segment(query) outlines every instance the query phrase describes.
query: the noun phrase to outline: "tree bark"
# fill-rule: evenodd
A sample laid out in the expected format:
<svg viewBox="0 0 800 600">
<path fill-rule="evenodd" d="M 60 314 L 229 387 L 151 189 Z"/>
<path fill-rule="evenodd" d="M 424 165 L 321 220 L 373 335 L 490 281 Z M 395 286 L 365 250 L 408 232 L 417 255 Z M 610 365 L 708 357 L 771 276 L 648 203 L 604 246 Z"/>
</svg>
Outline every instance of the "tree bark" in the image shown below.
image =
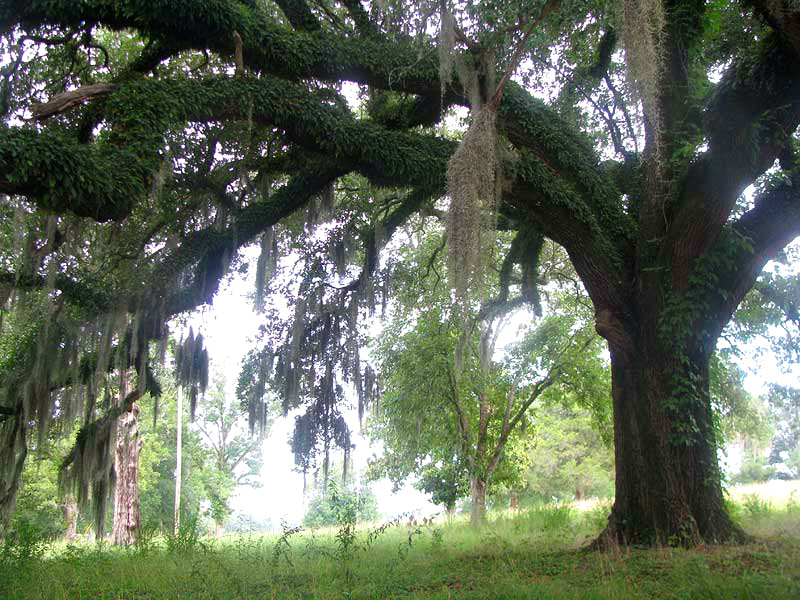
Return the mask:
<svg viewBox="0 0 800 600">
<path fill-rule="evenodd" d="M 675 404 L 675 375 L 664 355 L 638 344 L 639 352 L 632 355 L 629 348 L 621 348 L 610 343 L 611 354 L 616 474 L 616 496 L 607 527 L 596 543 L 601 546 L 617 544 L 672 545 L 692 546 L 705 542 L 741 541 L 747 537 L 731 520 L 725 509 L 722 496 L 712 412 L 708 390 L 708 355 L 696 353 L 687 357 L 685 373 L 693 373 L 694 393 Z"/>
<path fill-rule="evenodd" d="M 116 481 L 114 491 L 114 515 L 112 535 L 114 545 L 130 545 L 136 542 L 141 523 L 140 505 L 138 484 L 139 472 L 139 459 L 142 443 L 139 437 L 138 426 L 139 408 L 137 404 L 133 403 L 129 411 L 123 414 L 119 419 L 116 445 L 115 450 L 115 463 Z"/>
<path fill-rule="evenodd" d="M 67 526 L 65 534 L 65 539 L 67 542 L 71 542 L 75 540 L 77 536 L 77 526 L 78 508 L 75 498 L 70 494 L 64 498 L 61 504 L 61 507 Z"/>
<path fill-rule="evenodd" d="M 487 481 L 478 477 L 473 477 L 471 481 L 471 499 L 472 503 L 471 518 L 470 522 L 472 526 L 480 526 L 486 523 L 486 497 Z"/>
<path fill-rule="evenodd" d="M 224 529 L 224 523 L 221 521 L 215 521 L 215 537 L 220 539 L 223 535 Z"/>
</svg>

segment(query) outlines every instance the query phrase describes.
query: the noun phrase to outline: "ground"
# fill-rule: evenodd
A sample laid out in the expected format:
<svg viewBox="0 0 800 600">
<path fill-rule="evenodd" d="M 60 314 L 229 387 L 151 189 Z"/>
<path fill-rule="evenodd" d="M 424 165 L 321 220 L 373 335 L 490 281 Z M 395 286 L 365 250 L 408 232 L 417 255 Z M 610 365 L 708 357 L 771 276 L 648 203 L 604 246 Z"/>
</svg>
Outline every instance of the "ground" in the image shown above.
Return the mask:
<svg viewBox="0 0 800 600">
<path fill-rule="evenodd" d="M 453 598 L 619 599 L 794 599 L 800 597 L 800 482 L 785 482 L 732 490 L 731 514 L 756 538 L 752 543 L 736 546 L 712 546 L 695 549 L 619 547 L 607 552 L 588 551 L 582 548 L 602 528 L 609 506 L 606 502 L 580 508 L 569 505 L 536 506 L 516 514 L 496 514 L 490 526 L 477 532 L 461 521 L 409 528 L 404 524 L 376 531 L 375 526 L 268 536 L 237 536 L 218 541 L 187 536 L 178 539 L 150 540 L 131 550 L 53 544 L 50 548 L 7 550 L 0 563 L 0 598 L 44 598 L 279 598 L 283 599 L 398 598 L 437 599 Z"/>
</svg>

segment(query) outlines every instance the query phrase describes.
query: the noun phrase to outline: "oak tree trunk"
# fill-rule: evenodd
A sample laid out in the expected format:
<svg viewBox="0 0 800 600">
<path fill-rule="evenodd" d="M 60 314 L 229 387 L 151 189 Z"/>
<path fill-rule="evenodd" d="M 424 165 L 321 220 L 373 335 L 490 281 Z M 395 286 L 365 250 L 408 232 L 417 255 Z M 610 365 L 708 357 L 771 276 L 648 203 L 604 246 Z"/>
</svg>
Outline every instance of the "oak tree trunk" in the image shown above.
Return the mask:
<svg viewBox="0 0 800 600">
<path fill-rule="evenodd" d="M 616 496 L 607 527 L 597 544 L 662 544 L 692 546 L 704 542 L 722 542 L 744 539 L 745 535 L 731 520 L 724 507 L 717 456 L 717 449 L 708 389 L 708 356 L 698 352 L 686 357 L 685 368 L 681 372 L 692 386 L 680 386 L 668 359 L 640 346 L 637 354 L 610 344 L 611 353 L 616 473 Z"/>
<path fill-rule="evenodd" d="M 142 443 L 139 437 L 138 427 L 139 407 L 134 401 L 129 412 L 123 413 L 119 420 L 117 438 L 115 449 L 115 465 L 116 479 L 114 491 L 114 513 L 112 538 L 114 545 L 130 545 L 136 542 L 141 522 L 139 492 L 139 459 Z"/>
</svg>

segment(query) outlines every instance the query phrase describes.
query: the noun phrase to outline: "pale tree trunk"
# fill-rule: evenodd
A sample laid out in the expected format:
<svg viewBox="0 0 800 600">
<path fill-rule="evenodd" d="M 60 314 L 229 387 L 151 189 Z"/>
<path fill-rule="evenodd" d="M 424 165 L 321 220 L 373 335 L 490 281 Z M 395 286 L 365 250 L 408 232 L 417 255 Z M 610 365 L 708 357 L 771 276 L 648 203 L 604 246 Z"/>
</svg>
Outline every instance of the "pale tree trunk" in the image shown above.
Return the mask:
<svg viewBox="0 0 800 600">
<path fill-rule="evenodd" d="M 75 498 L 70 494 L 65 497 L 60 506 L 66 522 L 67 526 L 65 534 L 65 539 L 67 542 L 71 542 L 75 540 L 77 536 L 77 524 L 78 510 Z"/>
<path fill-rule="evenodd" d="M 182 386 L 178 386 L 177 395 L 177 402 L 176 425 L 177 431 L 176 452 L 175 488 L 174 511 L 174 533 L 177 535 L 180 525 L 180 508 L 181 486 L 182 458 L 182 419 L 183 391 Z"/>
<path fill-rule="evenodd" d="M 470 523 L 474 526 L 479 526 L 484 524 L 486 520 L 486 494 L 487 482 L 479 477 L 474 477 L 471 481 L 471 495 L 472 507 Z"/>
<path fill-rule="evenodd" d="M 138 483 L 139 471 L 139 456 L 142 444 L 139 438 L 138 426 L 139 408 L 134 401 L 129 412 L 124 413 L 119 419 L 116 445 L 115 450 L 115 465 L 116 479 L 114 491 L 114 514 L 112 534 L 112 540 L 115 545 L 130 545 L 136 542 L 141 523 L 140 507 Z"/>
<path fill-rule="evenodd" d="M 216 538 L 220 538 L 223 536 L 224 528 L 224 523 L 221 521 L 215 521 L 215 534 Z"/>
<path fill-rule="evenodd" d="M 512 490 L 510 494 L 510 510 L 515 511 L 519 509 L 519 496 L 516 490 Z"/>
</svg>

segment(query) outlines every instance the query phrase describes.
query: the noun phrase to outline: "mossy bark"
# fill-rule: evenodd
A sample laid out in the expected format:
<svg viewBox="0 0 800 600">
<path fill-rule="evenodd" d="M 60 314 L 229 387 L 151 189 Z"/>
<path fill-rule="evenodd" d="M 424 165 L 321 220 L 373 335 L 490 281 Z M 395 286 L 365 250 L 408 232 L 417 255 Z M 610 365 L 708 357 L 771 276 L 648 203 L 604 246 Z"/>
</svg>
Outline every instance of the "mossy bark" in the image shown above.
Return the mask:
<svg viewBox="0 0 800 600">
<path fill-rule="evenodd" d="M 139 408 L 135 401 L 128 412 L 123 413 L 118 422 L 117 437 L 115 449 L 115 463 L 116 481 L 114 491 L 114 508 L 112 538 L 113 544 L 129 546 L 136 542 L 141 525 L 141 517 L 139 493 L 139 456 L 142 445 L 139 435 L 138 426 Z"/>
</svg>

